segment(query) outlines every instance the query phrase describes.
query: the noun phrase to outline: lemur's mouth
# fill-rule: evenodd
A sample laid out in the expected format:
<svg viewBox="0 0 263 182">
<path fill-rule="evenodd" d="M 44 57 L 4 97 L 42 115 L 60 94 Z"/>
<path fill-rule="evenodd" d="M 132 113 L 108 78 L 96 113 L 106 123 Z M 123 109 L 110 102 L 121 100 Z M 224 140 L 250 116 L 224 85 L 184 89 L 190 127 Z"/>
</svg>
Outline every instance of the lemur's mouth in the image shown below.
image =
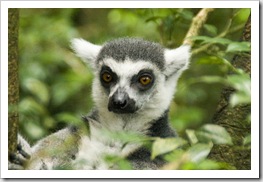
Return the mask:
<svg viewBox="0 0 263 182">
<path fill-rule="evenodd" d="M 117 114 L 132 114 L 136 112 L 138 110 L 130 110 L 116 109 L 109 110 L 111 109 L 108 110 L 111 112 L 113 112 Z"/>
</svg>

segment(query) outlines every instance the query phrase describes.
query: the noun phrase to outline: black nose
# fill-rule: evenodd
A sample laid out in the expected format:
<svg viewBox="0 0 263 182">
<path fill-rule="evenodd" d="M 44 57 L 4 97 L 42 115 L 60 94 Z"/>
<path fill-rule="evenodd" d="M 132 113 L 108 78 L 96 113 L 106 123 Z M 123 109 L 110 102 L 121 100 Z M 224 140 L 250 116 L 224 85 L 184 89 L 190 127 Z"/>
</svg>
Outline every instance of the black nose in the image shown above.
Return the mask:
<svg viewBox="0 0 263 182">
<path fill-rule="evenodd" d="M 124 99 L 118 98 L 114 98 L 112 102 L 113 102 L 114 107 L 120 109 L 125 109 L 125 106 L 126 108 L 128 101 L 127 103 L 127 98 L 122 98 Z"/>
<path fill-rule="evenodd" d="M 136 111 L 135 102 L 133 99 L 130 99 L 127 93 L 122 91 L 119 88 L 112 96 L 109 100 L 108 106 L 108 110 L 117 113 L 132 113 Z"/>
</svg>

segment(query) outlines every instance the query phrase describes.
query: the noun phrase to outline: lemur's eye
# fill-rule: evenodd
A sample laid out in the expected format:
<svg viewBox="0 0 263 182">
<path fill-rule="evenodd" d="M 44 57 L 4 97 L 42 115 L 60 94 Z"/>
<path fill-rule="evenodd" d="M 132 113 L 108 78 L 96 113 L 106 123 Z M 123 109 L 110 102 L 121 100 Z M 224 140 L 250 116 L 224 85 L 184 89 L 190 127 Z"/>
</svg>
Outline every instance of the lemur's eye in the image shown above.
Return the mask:
<svg viewBox="0 0 263 182">
<path fill-rule="evenodd" d="M 139 82 L 144 86 L 145 86 L 151 83 L 152 82 L 152 78 L 151 77 L 147 75 L 144 75 L 139 78 Z"/>
<path fill-rule="evenodd" d="M 103 73 L 102 77 L 103 81 L 107 83 L 111 82 L 113 78 L 111 74 L 107 72 L 106 72 L 104 73 Z"/>
</svg>

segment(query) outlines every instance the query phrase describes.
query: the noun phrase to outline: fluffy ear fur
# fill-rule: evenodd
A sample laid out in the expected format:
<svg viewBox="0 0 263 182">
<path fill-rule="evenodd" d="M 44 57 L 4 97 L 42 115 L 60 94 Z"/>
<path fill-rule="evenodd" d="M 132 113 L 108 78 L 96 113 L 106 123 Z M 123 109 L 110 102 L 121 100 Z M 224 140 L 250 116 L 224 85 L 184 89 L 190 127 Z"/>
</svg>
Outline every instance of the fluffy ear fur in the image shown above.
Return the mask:
<svg viewBox="0 0 263 182">
<path fill-rule="evenodd" d="M 78 57 L 82 58 L 83 60 L 84 61 L 89 64 L 94 68 L 95 64 L 95 62 L 96 58 L 100 51 L 102 46 L 95 45 L 89 42 L 82 39 L 81 39 L 76 38 L 71 40 L 71 46 L 74 51 Z"/>
<path fill-rule="evenodd" d="M 184 45 L 180 47 L 175 49 L 169 50 L 171 49 L 165 49 L 164 55 L 165 57 L 165 73 L 166 77 L 169 77 L 175 74 L 176 73 L 180 73 L 187 68 L 189 62 L 190 54 L 190 46 L 188 45 Z"/>
</svg>

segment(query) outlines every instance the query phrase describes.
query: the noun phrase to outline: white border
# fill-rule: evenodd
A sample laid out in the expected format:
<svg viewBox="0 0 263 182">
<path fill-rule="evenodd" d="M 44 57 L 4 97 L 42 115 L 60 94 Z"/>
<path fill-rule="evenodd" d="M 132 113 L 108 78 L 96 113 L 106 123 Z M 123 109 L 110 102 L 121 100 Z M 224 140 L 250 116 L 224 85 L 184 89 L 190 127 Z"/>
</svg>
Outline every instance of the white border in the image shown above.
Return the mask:
<svg viewBox="0 0 263 182">
<path fill-rule="evenodd" d="M 10 8 L 248 8 L 260 4 L 256 1 L 209 1 L 211 2 L 203 1 L 198 1 L 198 3 L 195 1 L 162 1 L 124 1 L 68 1 L 13 1 L 1 1 L 2 6 Z"/>
<path fill-rule="evenodd" d="M 259 22 L 259 2 L 257 1 L 202 1 L 163 1 L 161 2 L 155 1 L 85 1 L 11 1 L 11 2 L 3 1 L 1 3 L 1 85 L 1 177 L 4 178 L 83 178 L 258 178 L 259 176 Z M 251 55 L 251 75 L 252 79 L 251 86 L 252 94 L 251 117 L 251 132 L 252 144 L 251 170 L 191 170 L 193 171 L 182 170 L 150 171 L 152 170 L 138 171 L 133 170 L 125 171 L 120 171 L 116 170 L 110 171 L 106 171 L 70 170 L 66 171 L 62 170 L 46 171 L 42 170 L 30 171 L 17 171 L 7 170 L 8 158 L 7 160 L 8 138 L 8 75 L 8 33 L 7 29 L 8 25 L 8 8 L 81 8 L 85 7 L 90 8 L 169 8 L 210 8 L 251 8 L 252 16 L 251 14 L 252 28 L 251 33 L 252 37 L 251 42 L 252 46 Z"/>
<path fill-rule="evenodd" d="M 252 8 L 251 9 L 251 148 L 251 170 L 257 171 L 259 178 L 259 165 L 260 159 L 259 154 L 260 146 L 259 138 L 260 127 L 259 108 L 260 108 L 259 101 L 260 103 L 259 95 L 260 95 L 259 91 L 260 89 L 259 84 L 260 84 L 259 80 L 260 76 L 259 71 L 260 67 L 260 63 L 259 56 L 260 58 L 259 47 L 259 36 L 260 38 L 259 31 L 259 5 L 258 7 Z M 258 5 L 260 4 L 257 1 Z M 256 156 L 258 157 L 253 157 Z"/>
</svg>

